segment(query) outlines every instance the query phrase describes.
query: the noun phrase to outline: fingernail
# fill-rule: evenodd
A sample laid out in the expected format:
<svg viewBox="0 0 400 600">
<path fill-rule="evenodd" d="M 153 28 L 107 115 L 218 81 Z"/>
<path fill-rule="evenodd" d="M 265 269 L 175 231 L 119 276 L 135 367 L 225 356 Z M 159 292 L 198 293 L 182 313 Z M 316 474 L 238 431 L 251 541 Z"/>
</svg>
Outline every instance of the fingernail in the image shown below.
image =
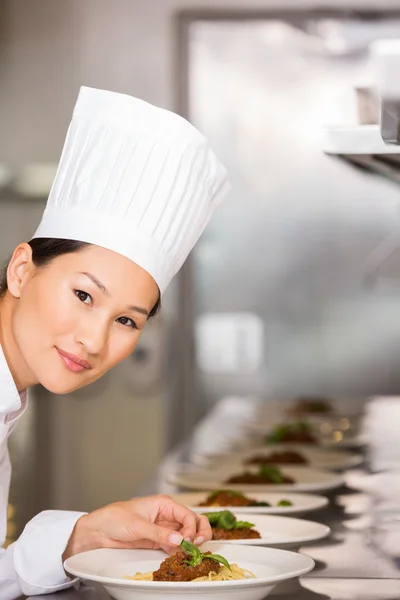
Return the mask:
<svg viewBox="0 0 400 600">
<path fill-rule="evenodd" d="M 186 540 L 184 541 L 191 542 L 191 538 L 189 537 L 188 537 L 184 539 Z"/>
<path fill-rule="evenodd" d="M 168 540 L 171 545 L 176 545 L 176 546 L 180 545 L 183 539 L 183 536 L 177 533 L 175 533 L 170 535 Z"/>
<path fill-rule="evenodd" d="M 204 541 L 204 537 L 202 536 L 196 537 L 194 541 L 195 545 L 199 545 L 203 543 Z"/>
</svg>

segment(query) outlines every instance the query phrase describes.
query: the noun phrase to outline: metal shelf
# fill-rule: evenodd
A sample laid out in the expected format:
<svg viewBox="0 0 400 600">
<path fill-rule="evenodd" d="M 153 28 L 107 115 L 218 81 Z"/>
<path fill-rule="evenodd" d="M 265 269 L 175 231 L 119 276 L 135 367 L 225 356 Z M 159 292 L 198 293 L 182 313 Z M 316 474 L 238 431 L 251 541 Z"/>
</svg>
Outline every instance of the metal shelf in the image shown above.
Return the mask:
<svg viewBox="0 0 400 600">
<path fill-rule="evenodd" d="M 353 127 L 331 128 L 326 130 L 323 150 L 327 155 L 336 156 L 360 168 L 380 175 L 400 184 L 400 145 L 390 144 L 386 144 L 381 137 L 381 131 L 379 125 L 362 125 Z"/>
</svg>

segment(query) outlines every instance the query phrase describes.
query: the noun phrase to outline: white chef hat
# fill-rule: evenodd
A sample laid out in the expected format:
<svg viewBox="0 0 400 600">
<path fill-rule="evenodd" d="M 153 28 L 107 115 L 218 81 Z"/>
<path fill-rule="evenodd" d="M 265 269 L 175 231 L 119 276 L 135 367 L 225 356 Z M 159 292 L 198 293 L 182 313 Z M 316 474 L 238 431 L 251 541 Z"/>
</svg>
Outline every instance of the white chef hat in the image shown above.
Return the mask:
<svg viewBox="0 0 400 600">
<path fill-rule="evenodd" d="M 205 228 L 212 214 L 229 189 L 225 171 L 203 136 L 193 126 L 180 116 L 124 94 L 82 87 L 73 113 L 57 172 L 41 222 L 33 238 L 56 238 L 78 240 L 102 246 L 127 257 L 151 274 L 162 293 L 180 268 Z"/>
</svg>

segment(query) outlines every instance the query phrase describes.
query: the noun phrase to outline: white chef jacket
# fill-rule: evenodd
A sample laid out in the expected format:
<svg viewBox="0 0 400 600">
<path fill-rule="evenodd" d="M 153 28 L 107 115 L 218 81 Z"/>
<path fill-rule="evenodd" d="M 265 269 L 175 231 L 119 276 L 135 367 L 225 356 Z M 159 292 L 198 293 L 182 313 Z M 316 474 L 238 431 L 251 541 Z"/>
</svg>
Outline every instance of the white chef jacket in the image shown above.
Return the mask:
<svg viewBox="0 0 400 600">
<path fill-rule="evenodd" d="M 64 511 L 46 511 L 39 514 L 28 523 L 19 539 L 6 549 L 0 547 L 0 600 L 14 600 L 22 595 L 30 596 L 55 592 L 72 586 L 76 580 L 72 580 L 66 576 L 62 562 L 62 556 L 76 522 L 83 513 Z M 8 437 L 27 406 L 27 392 L 19 394 L 0 346 L 0 545 L 2 546 L 6 538 L 8 498 L 11 474 L 11 468 L 7 444 Z"/>
</svg>

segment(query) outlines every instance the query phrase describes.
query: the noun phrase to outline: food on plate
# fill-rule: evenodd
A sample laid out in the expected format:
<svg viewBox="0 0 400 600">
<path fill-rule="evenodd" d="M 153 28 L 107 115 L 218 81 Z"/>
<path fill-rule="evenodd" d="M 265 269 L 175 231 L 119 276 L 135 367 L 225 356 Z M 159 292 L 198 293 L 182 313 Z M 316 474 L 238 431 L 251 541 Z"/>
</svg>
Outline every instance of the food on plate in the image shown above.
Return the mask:
<svg viewBox="0 0 400 600">
<path fill-rule="evenodd" d="M 288 507 L 293 506 L 293 503 L 291 501 L 287 500 L 280 500 L 277 504 L 278 507 Z"/>
<path fill-rule="evenodd" d="M 260 466 L 257 472 L 247 471 L 233 476 L 226 480 L 225 483 L 236 484 L 275 484 L 294 483 L 294 479 L 283 474 L 281 470 L 278 467 L 266 465 L 260 465 Z"/>
<path fill-rule="evenodd" d="M 260 539 L 260 535 L 259 532 L 253 529 L 254 524 L 246 521 L 237 520 L 235 515 L 228 510 L 206 513 L 204 514 L 208 519 L 212 528 L 212 540 L 226 540 L 249 539 Z"/>
<path fill-rule="evenodd" d="M 311 397 L 300 397 L 292 409 L 292 413 L 299 414 L 309 413 L 314 414 L 326 414 L 332 412 L 332 406 L 331 401 L 325 398 Z"/>
<path fill-rule="evenodd" d="M 210 493 L 205 500 L 197 506 L 211 507 L 209 506 L 222 507 L 269 507 L 272 505 L 268 502 L 258 501 L 248 497 L 241 492 L 230 490 L 218 490 Z M 276 506 L 293 506 L 292 502 L 282 499 Z"/>
<path fill-rule="evenodd" d="M 308 464 L 308 460 L 304 456 L 298 452 L 291 451 L 272 452 L 272 453 L 268 455 L 255 455 L 246 460 L 245 463 L 249 465 L 256 464 Z"/>
<path fill-rule="evenodd" d="M 237 564 L 229 564 L 225 558 L 217 554 L 213 554 L 209 552 L 202 553 L 200 549 L 190 542 L 183 540 L 181 544 L 182 550 L 164 560 L 157 571 L 144 573 L 139 572 L 132 576 L 126 576 L 125 579 L 135 580 L 181 582 L 199 582 L 203 581 L 207 582 L 255 578 L 255 575 L 249 571 L 242 569 Z"/>
<path fill-rule="evenodd" d="M 223 507 L 227 506 L 234 507 L 240 507 L 253 506 L 257 505 L 256 501 L 252 499 L 247 497 L 240 492 L 229 490 L 220 489 L 210 493 L 206 499 L 206 500 L 200 503 L 199 506 L 210 506 Z M 267 503 L 263 503 L 262 506 L 271 506 Z"/>
<path fill-rule="evenodd" d="M 279 443 L 289 443 L 312 444 L 316 444 L 317 440 L 314 435 L 310 424 L 302 421 L 295 421 L 295 422 L 279 425 L 274 428 L 266 437 L 266 442 L 270 444 Z"/>
</svg>

